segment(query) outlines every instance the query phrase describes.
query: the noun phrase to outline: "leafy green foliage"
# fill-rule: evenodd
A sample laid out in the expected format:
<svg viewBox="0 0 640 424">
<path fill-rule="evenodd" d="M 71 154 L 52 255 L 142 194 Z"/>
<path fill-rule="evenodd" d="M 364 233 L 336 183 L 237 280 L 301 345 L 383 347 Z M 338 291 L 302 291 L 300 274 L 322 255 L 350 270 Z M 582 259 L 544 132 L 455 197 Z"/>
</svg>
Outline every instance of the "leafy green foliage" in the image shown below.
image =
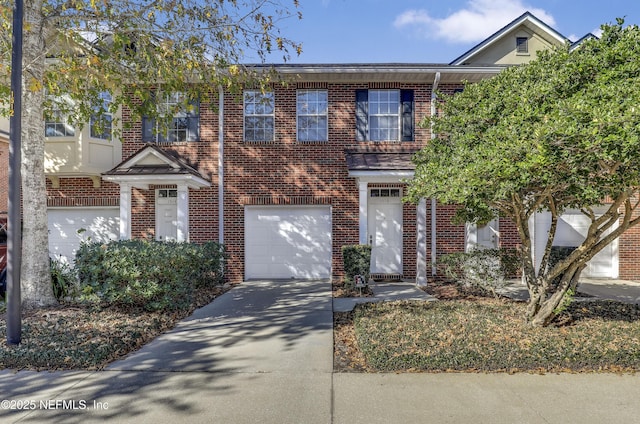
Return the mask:
<svg viewBox="0 0 640 424">
<path fill-rule="evenodd" d="M 76 295 L 77 287 L 77 278 L 74 269 L 66 263 L 54 259 L 50 259 L 51 281 L 54 295 L 58 301 L 62 300 L 68 297 L 72 297 Z"/>
<path fill-rule="evenodd" d="M 567 289 L 574 289 L 581 271 L 587 261 L 629 228 L 640 223 L 637 213 L 640 182 L 640 66 L 640 28 L 634 25 L 624 27 L 621 19 L 616 25 L 604 25 L 602 38 L 587 40 L 574 50 L 568 45 L 549 51 L 539 52 L 538 59 L 526 65 L 510 67 L 488 80 L 466 85 L 464 91 L 451 96 L 441 95 L 441 113 L 425 120 L 424 125 L 431 125 L 436 137 L 414 157 L 416 171 L 408 189 L 407 197 L 416 202 L 423 198 L 435 198 L 440 202 L 460 205 L 456 220 L 483 223 L 498 215 L 512 219 L 518 231 L 523 253 L 523 268 L 532 303 L 527 315 L 535 325 L 548 323 Z M 559 216 L 569 208 L 579 209 L 590 222 L 586 238 L 568 257 L 552 266 L 548 262 Z M 540 268 L 536 269 L 528 219 L 542 211 L 548 211 L 552 222 Z M 594 212 L 594 207 L 608 202 L 601 216 Z M 558 277 L 560 284 L 551 284 Z"/>
<path fill-rule="evenodd" d="M 460 252 L 444 255 L 438 258 L 438 266 L 447 278 L 458 284 L 479 289 L 488 292 L 497 297 L 497 290 L 505 286 L 507 278 L 515 276 L 521 267 L 521 257 L 515 249 L 477 249 L 467 253 Z"/>
<path fill-rule="evenodd" d="M 202 244 L 153 242 L 142 240 L 115 241 L 108 244 L 88 243 L 82 245 L 76 255 L 76 266 L 82 294 L 87 299 L 96 298 L 104 304 L 124 305 L 143 308 L 150 311 L 167 310 L 183 310 L 191 304 L 194 291 L 204 287 L 217 285 L 223 282 L 226 259 L 225 247 L 212 241 Z"/>
<path fill-rule="evenodd" d="M 353 282 L 356 275 L 363 275 L 366 283 L 369 279 L 370 271 L 371 249 L 371 245 L 346 245 L 342 247 L 343 260 L 345 273 L 345 277 L 348 283 Z"/>
<path fill-rule="evenodd" d="M 118 110 L 124 105 L 131 111 L 133 120 L 142 116 L 165 118 L 167 114 L 156 109 L 149 86 L 154 86 L 166 92 L 181 92 L 189 94 L 188 98 L 215 103 L 209 92 L 200 90 L 200 81 L 216 88 L 220 85 L 230 90 L 238 89 L 242 83 L 252 83 L 264 88 L 275 76 L 267 72 L 259 74 L 242 65 L 248 58 L 251 63 L 263 62 L 277 52 L 281 54 L 280 60 L 286 61 L 301 52 L 301 45 L 282 35 L 279 26 L 283 19 L 294 17 L 301 19 L 297 1 L 285 4 L 279 0 L 248 0 L 240 2 L 219 0 L 203 2 L 195 0 L 163 0 L 143 3 L 118 0 L 107 2 L 81 1 L 70 2 L 54 0 L 45 2 L 40 10 L 33 11 L 42 18 L 47 36 L 43 41 L 42 62 L 47 57 L 56 57 L 55 61 L 47 61 L 42 80 L 28 80 L 27 87 L 34 91 L 46 90 L 48 95 L 43 104 L 45 117 L 55 110 L 61 111 L 71 125 L 84 126 L 92 116 L 103 122 L 106 113 L 113 114 L 114 122 L 118 122 Z M 10 74 L 11 34 L 11 1 L 0 0 L 0 16 L 7 18 L 0 27 L 0 69 L 5 76 Z M 0 78 L 0 93 L 8 92 L 9 79 Z M 109 92 L 113 101 L 105 106 L 101 97 L 102 92 Z M 30 11 L 31 5 L 27 3 L 25 13 Z M 131 91 L 121 89 L 128 86 Z"/>
<path fill-rule="evenodd" d="M 354 321 L 357 340 L 369 366 L 378 371 L 444 371 L 525 372 L 538 371 L 551 372 L 574 371 L 638 371 L 640 362 L 640 308 L 636 305 L 607 301 L 582 302 L 569 305 L 558 317 L 557 325 L 546 328 L 531 327 L 521 320 L 525 307 L 524 303 L 487 300 L 480 301 L 398 302 L 360 305 L 356 308 Z"/>
</svg>

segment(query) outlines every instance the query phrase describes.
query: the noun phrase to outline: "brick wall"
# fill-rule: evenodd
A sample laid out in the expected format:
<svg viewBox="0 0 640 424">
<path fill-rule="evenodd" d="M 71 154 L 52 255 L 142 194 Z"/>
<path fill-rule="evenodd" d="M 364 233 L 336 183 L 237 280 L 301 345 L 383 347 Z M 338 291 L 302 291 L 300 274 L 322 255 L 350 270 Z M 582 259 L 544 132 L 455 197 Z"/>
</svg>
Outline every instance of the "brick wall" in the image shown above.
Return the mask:
<svg viewBox="0 0 640 424">
<path fill-rule="evenodd" d="M 246 205 L 326 205 L 332 208 L 333 277 L 340 280 L 343 275 L 341 246 L 359 243 L 359 200 L 357 180 L 348 176 L 344 150 L 367 145 L 382 149 L 393 149 L 397 147 L 420 147 L 429 141 L 429 129 L 417 127 L 418 120 L 430 113 L 430 84 L 417 85 L 388 83 L 302 83 L 274 87 L 276 141 L 267 143 L 243 142 L 243 108 L 241 95 L 226 94 L 224 103 L 225 117 L 225 240 L 229 254 L 229 281 L 241 281 L 244 276 L 244 210 Z M 218 116 L 216 110 L 203 104 L 201 108 L 201 142 L 164 144 L 160 146 L 178 152 L 213 185 L 209 188 L 189 191 L 190 203 L 190 239 L 195 242 L 218 240 Z M 355 138 L 355 90 L 369 88 L 414 89 L 416 126 L 415 141 L 399 143 L 356 143 Z M 325 142 L 297 142 L 296 137 L 296 92 L 298 88 L 327 88 L 329 104 L 329 140 Z M 49 206 L 113 206 L 119 204 L 119 187 L 103 181 L 101 188 L 94 188 L 89 178 L 61 178 L 59 190 L 48 186 Z M 465 250 L 465 227 L 450 223 L 457 207 L 437 204 L 437 252 L 431 252 L 431 204 L 427 200 L 426 244 L 427 274 L 431 274 L 431 257 Z M 155 238 L 155 189 L 169 186 L 152 186 L 147 190 L 133 189 L 132 194 L 132 237 Z M 416 205 L 406 203 L 403 207 L 403 277 L 411 279 L 416 277 Z M 620 277 L 625 278 L 640 278 L 640 266 L 637 259 L 640 254 L 640 227 L 635 227 L 620 238 Z M 139 121 L 123 133 L 123 160 L 145 146 L 141 141 L 141 127 Z M 513 223 L 501 218 L 500 225 L 502 247 L 514 247 L 520 243 Z M 457 86 L 440 86 L 444 92 L 452 92 Z M 122 118 L 128 119 L 129 113 L 125 110 Z M 391 184 L 396 187 L 405 187 L 401 184 Z"/>
<path fill-rule="evenodd" d="M 640 280 L 640 224 L 627 230 L 619 239 L 618 252 L 619 250 L 619 276 L 621 279 Z M 632 216 L 634 218 L 640 217 L 640 210 L 636 210 Z M 636 202 L 638 200 L 637 197 L 632 201 Z"/>
<path fill-rule="evenodd" d="M 362 84 L 339 84 L 310 83 L 304 84 L 274 87 L 276 141 L 268 143 L 243 142 L 243 119 L 242 98 L 225 97 L 225 239 L 230 255 L 229 276 L 231 280 L 241 280 L 244 274 L 244 206 L 255 204 L 290 204 L 295 200 L 296 204 L 326 204 L 332 206 L 333 244 L 333 277 L 339 279 L 343 276 L 341 248 L 344 244 L 358 244 L 359 201 L 357 181 L 349 176 L 345 160 L 344 149 L 358 146 L 355 142 L 355 90 L 370 88 L 411 88 L 415 90 L 416 117 L 424 116 L 429 110 L 429 87 L 421 87 L 392 83 Z M 329 112 L 329 133 L 327 142 L 296 142 L 296 88 L 322 88 L 328 90 Z M 403 257 L 405 277 L 415 278 L 416 236 L 415 224 L 416 220 L 415 205 L 405 205 L 403 209 L 404 241 Z M 416 128 L 416 142 L 402 143 L 403 146 L 420 145 L 426 141 L 429 130 Z M 393 145 L 376 144 L 377 147 L 397 147 L 397 143 Z"/>
</svg>

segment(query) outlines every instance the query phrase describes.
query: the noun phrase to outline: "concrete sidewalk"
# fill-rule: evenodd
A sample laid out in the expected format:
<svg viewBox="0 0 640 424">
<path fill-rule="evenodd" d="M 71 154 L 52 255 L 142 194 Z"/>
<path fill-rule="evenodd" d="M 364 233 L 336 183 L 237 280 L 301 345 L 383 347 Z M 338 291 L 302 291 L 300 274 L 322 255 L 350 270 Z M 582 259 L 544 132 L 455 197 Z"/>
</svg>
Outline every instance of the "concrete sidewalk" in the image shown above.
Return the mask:
<svg viewBox="0 0 640 424">
<path fill-rule="evenodd" d="M 637 422 L 639 418 L 640 375 L 588 374 L 533 375 L 527 374 L 369 374 L 333 373 L 332 300 L 330 282 L 248 282 L 236 287 L 129 357 L 114 363 L 106 371 L 86 372 L 0 372 L 0 402 L 0 423 L 95 423 L 100 422 L 137 423 L 343 423 L 568 423 Z M 409 296 L 411 292 L 400 289 L 396 296 Z"/>
</svg>

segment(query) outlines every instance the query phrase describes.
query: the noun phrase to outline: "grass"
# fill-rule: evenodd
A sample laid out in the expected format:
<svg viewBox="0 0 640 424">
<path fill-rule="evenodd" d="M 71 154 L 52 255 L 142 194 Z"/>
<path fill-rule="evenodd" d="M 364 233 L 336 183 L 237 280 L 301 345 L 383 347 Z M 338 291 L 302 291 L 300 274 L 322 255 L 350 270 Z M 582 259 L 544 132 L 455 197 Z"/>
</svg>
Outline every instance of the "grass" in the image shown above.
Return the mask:
<svg viewBox="0 0 640 424">
<path fill-rule="evenodd" d="M 28 370 L 92 370 L 101 369 L 110 363 L 138 349 L 164 332 L 174 327 L 177 322 L 188 315 L 195 309 L 205 305 L 228 289 L 228 287 L 217 286 L 199 291 L 190 308 L 186 310 L 173 312 L 151 312 L 113 307 L 107 308 L 69 303 L 53 308 L 24 311 L 22 317 L 22 340 L 18 346 L 6 345 L 6 311 L 0 310 L 0 369 Z"/>
<path fill-rule="evenodd" d="M 356 341 L 369 369 L 375 371 L 454 372 L 577 372 L 600 371 L 634 372 L 640 370 L 640 310 L 638 306 L 606 301 L 575 302 L 564 311 L 555 325 L 547 328 L 535 328 L 526 324 L 523 318 L 526 304 L 519 302 L 491 299 L 476 299 L 432 302 L 398 302 L 358 305 L 353 318 Z"/>
</svg>

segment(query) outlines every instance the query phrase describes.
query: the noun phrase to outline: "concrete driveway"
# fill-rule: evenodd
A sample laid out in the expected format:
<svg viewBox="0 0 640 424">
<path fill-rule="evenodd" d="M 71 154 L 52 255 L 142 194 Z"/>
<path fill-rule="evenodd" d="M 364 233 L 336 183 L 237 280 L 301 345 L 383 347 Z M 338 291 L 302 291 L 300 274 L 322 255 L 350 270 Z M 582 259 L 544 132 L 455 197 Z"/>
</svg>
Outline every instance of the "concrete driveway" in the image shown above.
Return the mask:
<svg viewBox="0 0 640 424">
<path fill-rule="evenodd" d="M 248 282 L 234 288 L 137 352 L 99 372 L 0 372 L 0 423 L 87 423 L 108 422 L 141 424 L 148 423 L 321 423 L 367 424 L 376 423 L 568 423 L 637 422 L 640 393 L 640 375 L 590 374 L 567 374 L 539 375 L 523 374 L 333 373 L 332 300 L 330 282 Z M 407 287 L 397 295 L 408 296 Z"/>
<path fill-rule="evenodd" d="M 23 411 L 0 410 L 0 422 L 12 422 L 19 419 L 29 422 L 55 422 L 74 423 L 101 422 L 106 419 L 118 422 L 154 423 L 198 422 L 207 423 L 331 423 L 333 348 L 331 288 L 329 282 L 244 282 L 199 311 L 176 327 L 123 360 L 113 363 L 106 371 L 46 373 L 22 372 L 16 374 L 0 373 L 0 392 L 2 399 L 36 401 L 36 408 Z M 62 404 L 49 409 L 42 409 L 39 400 L 76 400 L 77 409 L 67 409 Z"/>
</svg>

